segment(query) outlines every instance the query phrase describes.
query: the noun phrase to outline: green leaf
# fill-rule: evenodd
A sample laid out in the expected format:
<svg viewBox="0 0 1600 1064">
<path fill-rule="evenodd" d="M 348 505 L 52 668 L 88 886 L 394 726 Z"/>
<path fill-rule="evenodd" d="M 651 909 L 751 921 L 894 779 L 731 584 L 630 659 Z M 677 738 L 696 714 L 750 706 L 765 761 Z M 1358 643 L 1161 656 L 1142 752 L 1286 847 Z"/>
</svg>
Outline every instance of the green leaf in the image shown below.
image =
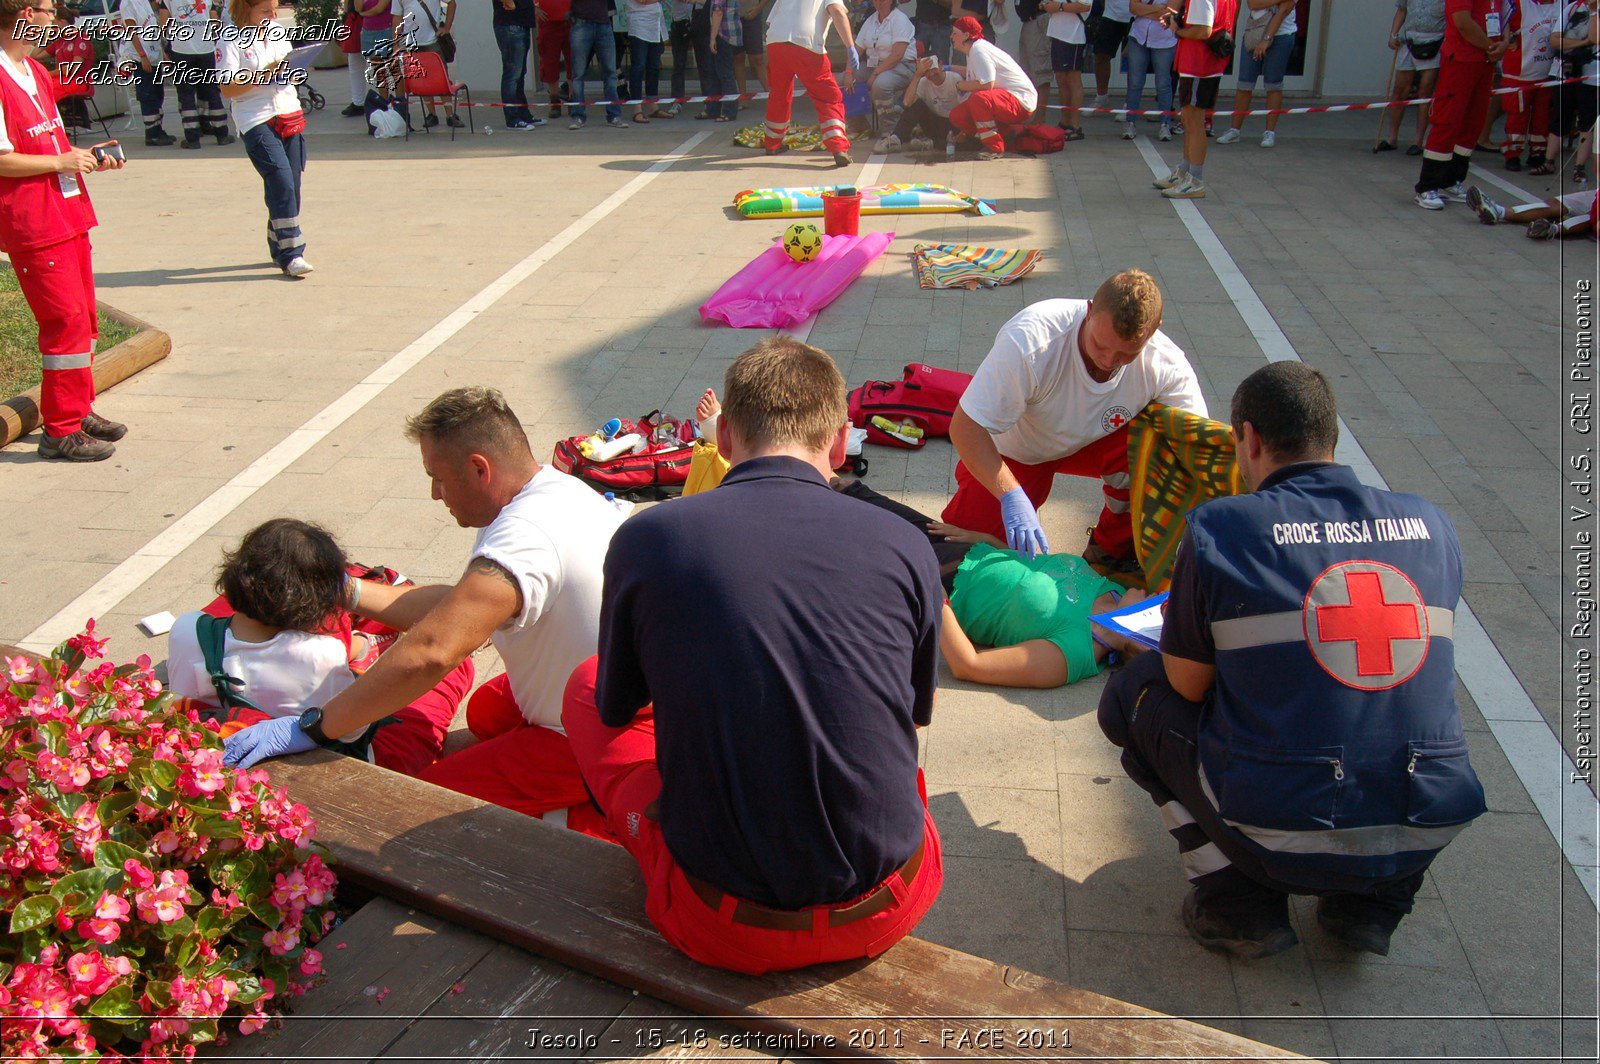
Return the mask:
<svg viewBox="0 0 1600 1064">
<path fill-rule="evenodd" d="M 117 708 L 116 700 L 108 696 L 97 696 L 88 703 L 78 715 L 79 725 L 86 726 L 100 724 L 110 720 Z"/>
<path fill-rule="evenodd" d="M 124 817 L 133 810 L 139 799 L 138 795 L 131 791 L 118 791 L 101 800 L 97 808 L 97 817 L 102 825 L 108 826 Z"/>
<path fill-rule="evenodd" d="M 127 860 L 136 859 L 148 866 L 151 861 L 150 856 L 145 852 L 112 840 L 102 839 L 96 847 L 95 861 L 98 866 L 115 870 L 122 870 Z"/>
<path fill-rule="evenodd" d="M 142 671 L 137 663 L 127 663 L 115 668 L 112 675 L 116 678 L 122 678 Z"/>
<path fill-rule="evenodd" d="M 171 982 L 151 980 L 146 983 L 144 988 L 145 994 L 157 1009 L 164 1009 L 172 1005 Z"/>
<path fill-rule="evenodd" d="M 216 816 L 202 816 L 197 818 L 198 823 L 201 833 L 214 839 L 231 838 L 243 838 L 243 829 L 238 822 L 223 819 Z"/>
<path fill-rule="evenodd" d="M 216 906 L 207 906 L 198 913 L 196 920 L 196 927 L 199 933 L 210 938 L 214 938 L 225 932 L 238 920 L 239 916 L 228 913 Z"/>
<path fill-rule="evenodd" d="M 195 926 L 192 918 L 185 916 L 176 921 L 169 923 L 158 923 L 152 926 L 157 938 L 168 942 L 193 933 Z"/>
<path fill-rule="evenodd" d="M 202 938 L 199 934 L 191 934 L 178 942 L 173 961 L 183 974 L 190 975 L 189 967 L 197 954 Z"/>
<path fill-rule="evenodd" d="M 169 761 L 158 760 L 151 763 L 150 767 L 147 771 L 146 779 L 156 788 L 167 791 L 174 790 L 180 776 L 180 769 Z"/>
<path fill-rule="evenodd" d="M 51 893 L 58 898 L 64 899 L 70 894 L 80 894 L 88 897 L 93 901 L 98 901 L 100 895 L 106 888 L 111 879 L 120 873 L 105 867 L 93 867 L 72 873 L 61 878 L 51 889 Z"/>
<path fill-rule="evenodd" d="M 115 1023 L 132 1023 L 142 1018 L 140 1011 L 133 1003 L 131 988 L 125 983 L 112 988 L 97 998 L 89 1008 L 89 1015 L 109 1020 Z"/>
<path fill-rule="evenodd" d="M 27 898 L 18 903 L 12 913 L 9 929 L 12 934 L 17 934 L 43 926 L 55 918 L 61 907 L 60 899 L 48 894 L 42 894 Z"/>
<path fill-rule="evenodd" d="M 283 912 L 268 902 L 265 897 L 255 897 L 247 902 L 248 909 L 254 915 L 265 925 L 269 928 L 279 928 L 283 921 Z"/>
</svg>

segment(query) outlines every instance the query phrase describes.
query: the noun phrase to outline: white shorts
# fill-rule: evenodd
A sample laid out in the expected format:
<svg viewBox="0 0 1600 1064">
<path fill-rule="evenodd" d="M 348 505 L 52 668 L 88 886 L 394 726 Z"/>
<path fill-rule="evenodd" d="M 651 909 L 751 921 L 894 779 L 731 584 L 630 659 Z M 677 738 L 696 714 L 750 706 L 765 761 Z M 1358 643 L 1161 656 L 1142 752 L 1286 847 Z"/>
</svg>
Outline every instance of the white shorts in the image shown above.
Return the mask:
<svg viewBox="0 0 1600 1064">
<path fill-rule="evenodd" d="M 1417 60 L 1406 45 L 1403 40 L 1398 50 L 1396 66 L 1396 71 L 1423 71 L 1439 69 L 1441 57 L 1437 52 L 1432 58 L 1425 60 Z"/>
<path fill-rule="evenodd" d="M 1036 85 L 1047 85 L 1053 82 L 1050 41 L 1047 35 L 1048 15 L 1042 15 L 1022 24 L 1019 34 L 1017 61 Z"/>
</svg>

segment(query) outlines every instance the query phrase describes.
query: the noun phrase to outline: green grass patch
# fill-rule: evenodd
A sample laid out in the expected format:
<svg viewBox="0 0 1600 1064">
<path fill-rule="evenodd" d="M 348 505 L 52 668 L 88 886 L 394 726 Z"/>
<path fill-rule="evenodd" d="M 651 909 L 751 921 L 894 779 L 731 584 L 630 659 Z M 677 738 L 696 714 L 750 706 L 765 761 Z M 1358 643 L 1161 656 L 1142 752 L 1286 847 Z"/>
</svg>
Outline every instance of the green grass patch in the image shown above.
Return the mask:
<svg viewBox="0 0 1600 1064">
<path fill-rule="evenodd" d="M 38 328 L 30 308 L 21 293 L 15 273 L 9 269 L 0 269 L 0 399 L 18 394 L 38 384 L 41 378 L 42 368 L 38 345 Z M 100 334 L 96 349 L 97 354 L 134 335 L 135 329 L 102 315 L 98 318 Z"/>
</svg>

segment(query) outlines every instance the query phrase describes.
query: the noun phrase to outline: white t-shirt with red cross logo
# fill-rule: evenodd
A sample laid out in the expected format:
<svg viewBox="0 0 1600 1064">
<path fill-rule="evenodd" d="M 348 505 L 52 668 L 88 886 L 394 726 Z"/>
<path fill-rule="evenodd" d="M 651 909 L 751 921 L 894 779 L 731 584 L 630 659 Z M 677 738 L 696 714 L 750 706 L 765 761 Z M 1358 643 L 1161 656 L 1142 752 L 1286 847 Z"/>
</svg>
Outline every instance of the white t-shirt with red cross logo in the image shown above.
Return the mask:
<svg viewBox="0 0 1600 1064">
<path fill-rule="evenodd" d="M 969 416 L 993 435 L 1001 455 L 1028 465 L 1058 460 L 1120 429 L 1152 401 L 1207 416 L 1207 408 L 1194 371 L 1179 347 L 1157 329 L 1136 360 L 1118 370 L 1107 382 L 1097 382 L 1090 376 L 1079 348 L 1079 333 L 1091 305 L 1086 300 L 1054 299 L 1033 304 L 1006 322 L 959 403 Z"/>
</svg>

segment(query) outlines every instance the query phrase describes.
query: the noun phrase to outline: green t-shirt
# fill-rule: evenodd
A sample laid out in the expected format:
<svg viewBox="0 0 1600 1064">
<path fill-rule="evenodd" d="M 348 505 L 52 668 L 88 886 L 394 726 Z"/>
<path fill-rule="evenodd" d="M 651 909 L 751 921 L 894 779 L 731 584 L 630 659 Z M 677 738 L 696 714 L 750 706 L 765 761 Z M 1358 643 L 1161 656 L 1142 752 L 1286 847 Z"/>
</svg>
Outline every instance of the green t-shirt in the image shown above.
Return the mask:
<svg viewBox="0 0 1600 1064">
<path fill-rule="evenodd" d="M 964 632 L 976 644 L 993 647 L 1014 646 L 1033 639 L 1046 639 L 1059 646 L 1067 662 L 1069 683 L 1097 674 L 1101 668 L 1094 655 L 1089 619 L 1095 598 L 1107 592 L 1120 593 L 1123 588 L 1094 571 L 1082 557 L 1068 554 L 1041 555 L 1029 560 L 1014 552 L 979 543 L 971 549 L 961 563 L 954 582 L 951 606 Z"/>
</svg>

